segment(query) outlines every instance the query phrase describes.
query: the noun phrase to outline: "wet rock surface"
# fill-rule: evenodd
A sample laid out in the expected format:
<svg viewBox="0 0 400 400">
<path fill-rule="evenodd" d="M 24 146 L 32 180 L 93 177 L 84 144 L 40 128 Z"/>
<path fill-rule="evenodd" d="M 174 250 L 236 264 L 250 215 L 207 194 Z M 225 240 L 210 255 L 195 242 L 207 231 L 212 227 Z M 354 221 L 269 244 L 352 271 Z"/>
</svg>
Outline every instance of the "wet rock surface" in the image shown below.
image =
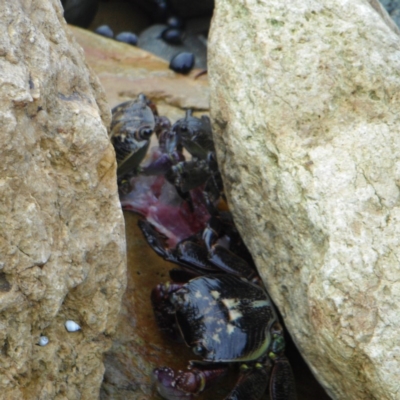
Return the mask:
<svg viewBox="0 0 400 400">
<path fill-rule="evenodd" d="M 0 46 L 2 56 L 0 60 L 0 132 L 2 168 L 0 179 L 1 204 L 0 249 L 0 349 L 0 379 L 1 397 L 5 399 L 91 399 L 98 396 L 104 371 L 103 353 L 110 347 L 126 282 L 124 221 L 119 202 L 115 177 L 116 165 L 114 152 L 108 137 L 107 126 L 110 122 L 110 112 L 98 80 L 86 67 L 82 51 L 65 25 L 59 1 L 35 0 L 28 2 L 0 2 Z M 64 325 L 68 319 L 80 324 L 81 330 L 68 333 Z"/>
<path fill-rule="evenodd" d="M 185 76 L 175 73 L 168 69 L 168 62 L 157 57 L 145 51 L 126 44 L 105 38 L 82 29 L 71 27 L 79 43 L 84 49 L 87 62 L 96 73 L 100 80 L 105 90 L 111 108 L 124 101 L 136 98 L 140 93 L 144 93 L 151 99 L 155 101 L 160 108 L 160 114 L 169 116 L 174 120 L 180 118 L 182 114 L 181 109 L 190 108 L 200 111 L 209 109 L 209 90 L 206 76 L 195 78 L 201 69 L 193 69 L 190 74 Z"/>
<path fill-rule="evenodd" d="M 399 279 L 399 172 L 400 142 L 399 135 L 400 43 L 397 28 L 387 24 L 381 16 L 380 5 L 361 1 L 295 1 L 290 3 L 249 1 L 245 3 L 219 0 L 216 5 L 209 41 L 209 76 L 211 88 L 211 109 L 219 163 L 236 223 L 250 249 L 269 292 L 278 306 L 293 337 L 314 372 L 334 399 L 397 399 L 400 352 L 398 340 L 399 323 L 397 283 Z"/>
</svg>

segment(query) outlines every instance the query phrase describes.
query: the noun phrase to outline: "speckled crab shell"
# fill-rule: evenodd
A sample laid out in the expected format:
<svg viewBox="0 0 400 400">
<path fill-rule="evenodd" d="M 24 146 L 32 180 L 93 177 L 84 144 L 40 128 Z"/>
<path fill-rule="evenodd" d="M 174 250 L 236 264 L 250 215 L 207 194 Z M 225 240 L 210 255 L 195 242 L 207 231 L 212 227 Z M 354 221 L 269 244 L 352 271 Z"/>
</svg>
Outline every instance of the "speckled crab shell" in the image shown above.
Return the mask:
<svg viewBox="0 0 400 400">
<path fill-rule="evenodd" d="M 252 361 L 257 359 L 267 352 L 271 344 L 271 327 L 277 319 L 276 313 L 269 297 L 262 288 L 245 280 L 232 275 L 214 275 L 199 277 L 191 280 L 171 296 L 171 301 L 175 308 L 178 325 L 186 342 L 204 361 L 219 362 Z"/>
<path fill-rule="evenodd" d="M 174 134 L 172 139 L 183 145 L 188 152 L 194 157 L 201 159 L 205 159 L 209 153 L 215 151 L 213 139 L 210 119 L 204 115 L 200 118 L 194 117 L 191 110 L 187 110 L 185 117 L 179 120 L 173 125 L 172 130 Z"/>
</svg>

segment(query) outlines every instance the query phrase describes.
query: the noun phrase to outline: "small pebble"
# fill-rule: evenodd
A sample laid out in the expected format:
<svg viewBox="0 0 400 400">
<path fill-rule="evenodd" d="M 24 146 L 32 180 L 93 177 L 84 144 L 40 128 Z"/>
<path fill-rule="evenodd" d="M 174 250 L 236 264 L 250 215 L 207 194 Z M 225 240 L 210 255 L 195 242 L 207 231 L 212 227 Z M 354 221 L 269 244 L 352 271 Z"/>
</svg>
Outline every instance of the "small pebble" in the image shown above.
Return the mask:
<svg viewBox="0 0 400 400">
<path fill-rule="evenodd" d="M 169 68 L 178 73 L 185 74 L 189 73 L 193 67 L 194 66 L 195 58 L 193 53 L 187 52 L 181 52 L 176 55 L 171 59 L 170 63 Z"/>
<path fill-rule="evenodd" d="M 41 346 L 46 346 L 49 342 L 49 340 L 47 336 L 41 336 L 38 343 Z"/>
<path fill-rule="evenodd" d="M 96 33 L 109 38 L 113 38 L 114 34 L 111 28 L 107 25 L 102 25 L 95 29 L 95 31 Z"/>
<path fill-rule="evenodd" d="M 136 46 L 138 41 L 138 39 L 137 35 L 131 32 L 122 32 L 117 35 L 116 35 L 115 39 L 122 42 Z"/>
<path fill-rule="evenodd" d="M 172 28 L 167 28 L 161 33 L 161 37 L 166 43 L 173 44 L 177 45 L 182 44 L 182 32 L 180 29 Z"/>
<path fill-rule="evenodd" d="M 75 322 L 71 320 L 67 320 L 65 323 L 65 328 L 66 328 L 68 332 L 74 332 L 82 329 L 81 328 L 76 322 Z"/>
</svg>

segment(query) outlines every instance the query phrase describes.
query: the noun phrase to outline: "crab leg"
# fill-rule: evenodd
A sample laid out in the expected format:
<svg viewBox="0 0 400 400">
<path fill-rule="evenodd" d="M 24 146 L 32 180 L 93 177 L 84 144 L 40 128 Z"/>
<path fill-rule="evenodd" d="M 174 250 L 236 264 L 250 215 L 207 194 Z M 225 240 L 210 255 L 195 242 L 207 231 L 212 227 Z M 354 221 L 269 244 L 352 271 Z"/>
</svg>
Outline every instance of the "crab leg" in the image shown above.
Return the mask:
<svg viewBox="0 0 400 400">
<path fill-rule="evenodd" d="M 288 359 L 282 355 L 277 357 L 274 361 L 274 365 L 272 370 L 270 384 L 270 396 L 271 400 L 296 400 L 297 398 L 293 373 Z"/>
<path fill-rule="evenodd" d="M 226 365 L 214 365 L 213 363 L 212 367 L 193 367 L 186 371 L 175 371 L 168 367 L 163 367 L 155 369 L 153 372 L 156 382 L 158 392 L 164 399 L 171 400 L 178 400 L 182 399 L 191 400 L 196 396 L 211 386 L 221 377 L 226 374 L 227 370 Z"/>
<path fill-rule="evenodd" d="M 152 291 L 151 296 L 151 300 L 156 321 L 160 331 L 169 336 L 172 340 L 177 341 L 183 340 L 176 322 L 175 310 L 169 299 L 170 294 L 179 289 L 183 286 L 183 284 L 177 283 L 158 284 Z"/>
<path fill-rule="evenodd" d="M 293 373 L 289 362 L 284 354 L 285 346 L 284 334 L 283 329 L 279 322 L 275 322 L 271 329 L 272 336 L 273 338 L 271 347 L 271 351 L 268 356 L 273 363 L 273 365 L 270 382 L 270 388 L 269 386 L 271 400 L 296 400 L 297 398 Z"/>
<path fill-rule="evenodd" d="M 240 376 L 234 388 L 224 400 L 245 400 L 249 399 L 256 400 L 261 399 L 267 388 L 269 379 L 269 374 L 270 368 L 264 365 L 258 363 L 252 368 L 250 368 L 245 365 L 241 366 L 242 371 L 245 367 L 245 370 L 241 372 Z"/>
<path fill-rule="evenodd" d="M 214 265 L 225 272 L 233 274 L 239 276 L 243 276 L 250 280 L 255 276 L 256 272 L 245 260 L 239 257 L 229 250 L 224 247 L 216 245 L 210 250 L 208 257 L 209 261 Z"/>
<path fill-rule="evenodd" d="M 172 166 L 181 162 L 185 159 L 182 154 L 176 151 L 175 151 L 171 153 L 163 153 L 156 159 L 149 164 L 144 167 L 140 168 L 140 173 L 144 175 L 165 175 L 169 171 Z"/>
</svg>

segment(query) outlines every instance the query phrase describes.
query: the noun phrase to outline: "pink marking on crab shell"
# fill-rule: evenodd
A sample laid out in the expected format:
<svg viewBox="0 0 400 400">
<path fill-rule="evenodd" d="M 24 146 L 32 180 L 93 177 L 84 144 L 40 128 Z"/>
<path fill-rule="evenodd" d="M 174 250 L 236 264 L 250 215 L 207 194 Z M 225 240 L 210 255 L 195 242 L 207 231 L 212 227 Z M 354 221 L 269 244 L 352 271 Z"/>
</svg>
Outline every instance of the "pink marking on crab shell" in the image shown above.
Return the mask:
<svg viewBox="0 0 400 400">
<path fill-rule="evenodd" d="M 162 367 L 154 370 L 153 375 L 156 381 L 157 390 L 162 397 L 167 400 L 177 400 L 184 399 L 191 400 L 195 397 L 192 394 L 184 392 L 180 389 L 176 387 L 175 372 L 173 369 L 166 367 Z M 178 374 L 182 372 L 179 370 Z"/>
<path fill-rule="evenodd" d="M 204 202 L 201 189 L 192 191 L 194 211 L 192 212 L 187 203 L 183 201 L 177 194 L 175 188 L 161 176 L 140 176 L 132 179 L 131 183 L 134 189 L 128 194 L 121 198 L 121 204 L 123 209 L 136 212 L 144 216 L 158 231 L 166 236 L 168 246 L 175 247 L 178 242 L 204 229 L 210 217 Z"/>
</svg>

